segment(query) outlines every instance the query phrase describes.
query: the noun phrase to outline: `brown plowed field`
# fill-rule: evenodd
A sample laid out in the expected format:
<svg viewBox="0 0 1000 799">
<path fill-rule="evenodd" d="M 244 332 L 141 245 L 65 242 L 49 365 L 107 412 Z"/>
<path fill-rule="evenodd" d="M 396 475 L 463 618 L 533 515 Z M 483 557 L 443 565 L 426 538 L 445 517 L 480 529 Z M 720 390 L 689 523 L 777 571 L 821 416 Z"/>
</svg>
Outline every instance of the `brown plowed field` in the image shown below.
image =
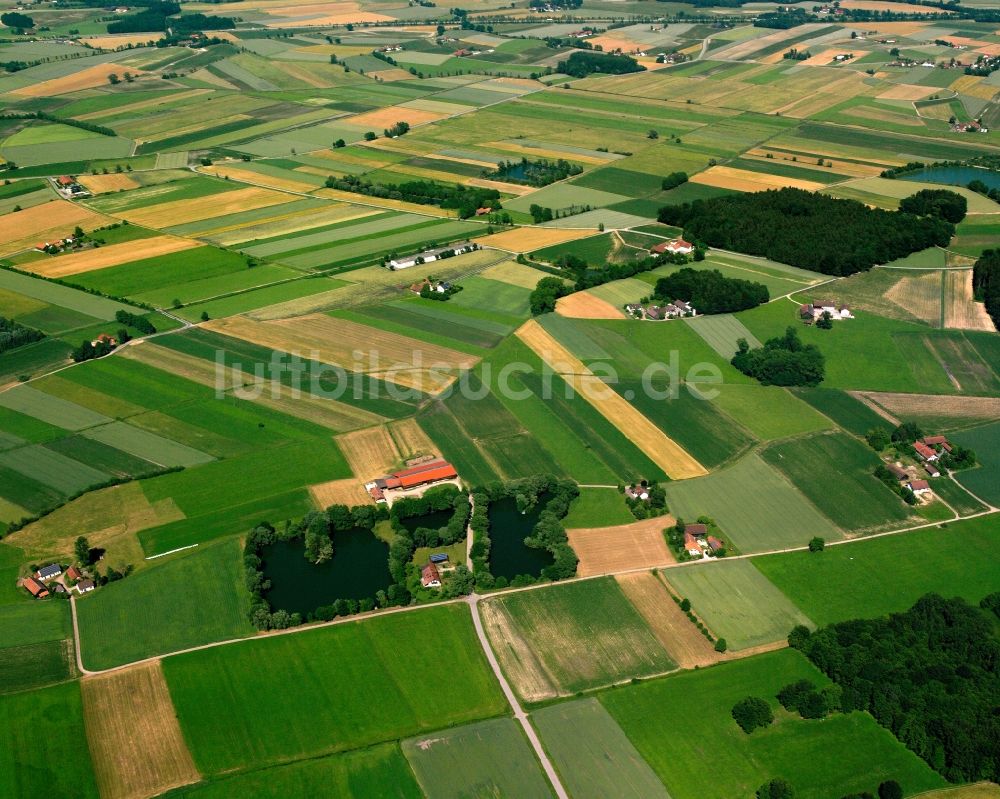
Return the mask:
<svg viewBox="0 0 1000 799">
<path fill-rule="evenodd" d="M 581 528 L 567 530 L 570 545 L 579 557 L 577 575 L 582 577 L 671 564 L 676 560 L 668 548 L 662 531 L 676 521 L 670 516 L 662 516 L 653 519 L 643 520 L 626 525 L 597 528 Z"/>
</svg>

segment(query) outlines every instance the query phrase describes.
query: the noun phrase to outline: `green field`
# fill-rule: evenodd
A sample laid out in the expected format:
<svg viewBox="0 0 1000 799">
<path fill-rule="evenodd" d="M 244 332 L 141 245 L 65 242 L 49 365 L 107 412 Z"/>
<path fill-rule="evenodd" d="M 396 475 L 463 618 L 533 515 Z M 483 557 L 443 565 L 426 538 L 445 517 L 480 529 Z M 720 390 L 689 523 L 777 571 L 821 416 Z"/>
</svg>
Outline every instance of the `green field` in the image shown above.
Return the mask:
<svg viewBox="0 0 1000 799">
<path fill-rule="evenodd" d="M 71 641 L 52 641 L 15 647 L 0 648 L 0 694 L 27 690 L 65 681 L 76 675 Z"/>
<path fill-rule="evenodd" d="M 994 505 L 1000 505 L 1000 422 L 952 434 L 951 438 L 958 444 L 973 449 L 981 466 L 977 468 L 956 473 L 956 479 L 964 486 L 981 499 Z"/>
<path fill-rule="evenodd" d="M 173 792 L 172 796 L 189 796 L 198 799 L 225 799 L 236 795 L 251 796 L 257 799 L 285 799 L 290 796 L 348 796 L 360 799 L 380 799 L 385 796 L 394 799 L 420 799 L 424 796 L 397 744 L 382 744 L 372 747 L 258 770 L 228 778 L 221 777 Z"/>
<path fill-rule="evenodd" d="M 579 496 L 572 502 L 569 512 L 562 522 L 565 528 L 583 528 L 613 526 L 631 523 L 636 519 L 626 506 L 623 495 L 614 487 L 597 488 L 585 487 L 580 489 Z"/>
<path fill-rule="evenodd" d="M 403 741 L 402 748 L 425 795 L 437 799 L 465 799 L 469 797 L 507 796 L 528 799 L 547 799 L 553 795 L 546 778 L 519 724 L 508 717 L 479 722 Z"/>
<path fill-rule="evenodd" d="M 0 795 L 11 797 L 25 797 L 36 793 L 40 785 L 44 785 L 46 792 L 54 796 L 71 796 L 97 799 L 98 793 L 85 736 L 82 704 L 78 682 L 71 682 L 38 690 L 9 695 L 0 695 Z"/>
<path fill-rule="evenodd" d="M 726 535 L 732 539 L 743 553 L 805 545 L 814 534 L 830 540 L 842 537 L 836 527 L 813 507 L 793 486 L 756 454 L 750 454 L 733 465 L 699 479 L 672 482 L 665 485 L 669 507 L 674 515 L 691 522 L 703 514 L 712 517 Z"/>
<path fill-rule="evenodd" d="M 140 571 L 81 600 L 77 603 L 83 660 L 87 668 L 102 669 L 210 642 L 249 635 L 254 631 L 249 622 L 249 596 L 245 590 L 241 553 L 238 541 L 230 540 L 172 557 Z"/>
<path fill-rule="evenodd" d="M 716 562 L 695 567 L 667 569 L 663 573 L 678 595 L 690 599 L 694 613 L 701 617 L 717 637 L 725 639 L 730 649 L 743 649 L 783 640 L 795 625 L 814 626 L 808 617 L 804 615 L 746 559 Z"/>
<path fill-rule="evenodd" d="M 641 617 L 612 578 L 601 578 L 553 586 L 543 591 L 524 591 L 502 596 L 494 600 L 512 621 L 515 633 L 525 641 L 558 691 L 567 694 L 609 684 L 632 677 L 663 673 L 676 668 Z"/>
<path fill-rule="evenodd" d="M 751 347 L 761 346 L 761 342 L 732 314 L 718 314 L 720 315 L 703 316 L 685 320 L 720 356 L 728 360 L 737 352 L 739 339 L 745 339 Z"/>
<path fill-rule="evenodd" d="M 959 595 L 976 604 L 987 594 L 1000 589 L 1000 577 L 992 557 L 969 557 L 970 552 L 993 553 L 1000 542 L 1000 520 L 996 514 L 925 529 L 827 548 L 823 553 L 796 552 L 754 558 L 753 563 L 816 624 L 823 625 L 859 617 L 872 618 L 908 609 L 924 593 L 935 592 L 947 597 Z"/>
<path fill-rule="evenodd" d="M 833 715 L 824 720 L 804 720 L 781 709 L 774 696 L 785 685 L 805 678 L 822 687 L 830 682 L 799 653 L 787 649 L 603 693 L 599 699 L 666 786 L 672 799 L 702 799 L 709 796 L 750 797 L 758 786 L 777 776 L 787 780 L 801 799 L 825 799 L 863 790 L 874 791 L 882 780 L 897 779 L 909 794 L 945 785 L 945 781 L 868 715 L 860 712 Z M 776 712 L 776 722 L 747 736 L 737 725 L 729 712 L 733 704 L 749 695 L 765 698 Z"/>
<path fill-rule="evenodd" d="M 846 392 L 835 389 L 813 388 L 800 388 L 795 390 L 795 394 L 835 422 L 846 431 L 858 436 L 864 436 L 869 430 L 879 427 L 888 428 L 891 424 L 868 406 Z"/>
<path fill-rule="evenodd" d="M 503 713 L 506 706 L 481 651 L 466 606 L 452 606 L 412 612 L 210 649 L 164 659 L 163 667 L 180 723 L 197 765 L 207 775 L 351 749 Z"/>
<path fill-rule="evenodd" d="M 763 459 L 783 473 L 800 491 L 841 528 L 848 531 L 871 530 L 894 526 L 908 519 L 911 515 L 903 501 L 873 476 L 872 471 L 879 463 L 878 457 L 867 446 L 843 433 L 831 433 L 774 444 L 763 451 Z M 827 468 L 817 468 L 817 464 L 824 464 Z"/>
<path fill-rule="evenodd" d="M 66 430 L 80 430 L 100 424 L 111 422 L 110 418 L 73 403 L 45 393 L 36 389 L 29 385 L 21 385 L 0 394 L 0 406 L 4 407 Z"/>
<path fill-rule="evenodd" d="M 533 712 L 532 719 L 564 785 L 573 797 L 580 799 L 601 799 L 612 796 L 628 799 L 670 799 L 663 785 L 626 735 L 597 699 L 589 698 L 552 706 Z"/>
<path fill-rule="evenodd" d="M 714 389 L 719 393 L 712 401 L 760 440 L 768 441 L 827 429 L 831 426 L 829 420 L 809 407 L 786 389 L 776 386 L 765 386 L 749 384 L 736 384 L 728 382 L 722 385 L 704 387 L 708 390 Z"/>
</svg>

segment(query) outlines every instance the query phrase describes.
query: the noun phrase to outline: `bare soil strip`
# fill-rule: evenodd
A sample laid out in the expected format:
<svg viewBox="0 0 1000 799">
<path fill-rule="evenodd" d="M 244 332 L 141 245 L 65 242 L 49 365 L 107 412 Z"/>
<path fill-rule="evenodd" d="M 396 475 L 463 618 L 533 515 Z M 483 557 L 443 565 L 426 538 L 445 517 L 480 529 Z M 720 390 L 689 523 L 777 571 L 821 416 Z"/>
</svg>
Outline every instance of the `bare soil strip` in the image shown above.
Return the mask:
<svg viewBox="0 0 1000 799">
<path fill-rule="evenodd" d="M 138 799 L 162 793 L 173 788 L 199 781 L 200 777 L 182 735 L 159 661 L 155 661 L 103 675 L 85 678 L 81 684 L 88 742 L 102 799 Z"/>
<path fill-rule="evenodd" d="M 577 576 L 583 577 L 642 568 L 668 565 L 677 562 L 666 544 L 662 530 L 676 522 L 671 516 L 661 516 L 624 525 L 598 528 L 580 528 L 567 530 L 570 544 L 579 557 Z"/>
</svg>

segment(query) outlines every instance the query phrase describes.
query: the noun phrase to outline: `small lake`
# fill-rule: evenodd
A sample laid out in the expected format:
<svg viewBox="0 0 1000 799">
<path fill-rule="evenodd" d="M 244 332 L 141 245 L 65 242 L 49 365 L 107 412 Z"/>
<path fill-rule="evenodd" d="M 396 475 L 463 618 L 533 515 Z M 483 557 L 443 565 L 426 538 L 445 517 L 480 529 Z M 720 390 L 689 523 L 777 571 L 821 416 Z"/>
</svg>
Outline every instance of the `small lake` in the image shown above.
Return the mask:
<svg viewBox="0 0 1000 799">
<path fill-rule="evenodd" d="M 373 598 L 378 590 L 388 588 L 393 581 L 388 569 L 388 545 L 365 528 L 334 532 L 334 557 L 318 566 L 304 558 L 304 540 L 278 541 L 263 550 L 262 556 L 264 576 L 271 581 L 272 586 L 266 597 L 273 610 L 283 609 L 289 612 L 299 612 L 304 616 L 322 606 L 331 604 L 337 599 L 354 599 Z"/>
<path fill-rule="evenodd" d="M 454 514 L 454 508 L 449 508 L 420 516 L 414 516 L 399 520 L 402 525 L 411 533 L 420 528 L 425 528 L 433 530 L 437 530 L 446 526 Z"/>
<path fill-rule="evenodd" d="M 496 577 L 504 577 L 509 580 L 521 575 L 539 576 L 543 568 L 552 564 L 555 560 L 549 550 L 530 548 L 524 544 L 524 538 L 531 533 L 540 515 L 551 498 L 550 493 L 540 495 L 534 508 L 525 514 L 519 513 L 515 497 L 508 497 L 490 504 L 488 512 L 490 523 L 490 572 Z"/>
<path fill-rule="evenodd" d="M 1000 189 L 1000 172 L 968 166 L 947 166 L 927 169 L 898 176 L 899 179 L 935 183 L 947 185 L 965 186 L 973 180 L 979 180 L 991 189 Z"/>
</svg>

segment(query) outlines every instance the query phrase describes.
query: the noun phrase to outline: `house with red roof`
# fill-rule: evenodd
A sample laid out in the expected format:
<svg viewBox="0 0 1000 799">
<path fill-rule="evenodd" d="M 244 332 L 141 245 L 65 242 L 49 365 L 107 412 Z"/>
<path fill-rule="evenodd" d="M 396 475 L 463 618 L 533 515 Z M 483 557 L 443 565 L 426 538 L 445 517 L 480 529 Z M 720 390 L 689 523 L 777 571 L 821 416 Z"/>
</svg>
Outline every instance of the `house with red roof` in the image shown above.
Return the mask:
<svg viewBox="0 0 1000 799">
<path fill-rule="evenodd" d="M 907 483 L 907 487 L 916 495 L 919 496 L 931 493 L 931 489 L 929 483 L 925 480 L 913 480 Z"/>
<path fill-rule="evenodd" d="M 83 575 L 77 566 L 73 565 L 67 569 L 66 574 L 66 578 L 74 582 L 77 582 L 83 579 Z"/>
<path fill-rule="evenodd" d="M 695 537 L 689 532 L 685 531 L 684 536 L 684 547 L 688 554 L 695 558 L 699 558 L 703 557 L 703 552 L 701 547 Z"/>
<path fill-rule="evenodd" d="M 422 569 L 421 576 L 421 583 L 424 588 L 436 588 L 441 586 L 440 574 L 435 564 L 429 563 Z"/>
<path fill-rule="evenodd" d="M 926 462 L 931 462 L 938 459 L 938 453 L 929 446 L 921 441 L 915 441 L 913 447 L 919 457 Z"/>
<path fill-rule="evenodd" d="M 934 436 L 926 436 L 922 438 L 922 443 L 930 447 L 939 449 L 949 453 L 953 450 L 946 436 L 940 435 L 936 435 Z"/>
<path fill-rule="evenodd" d="M 44 584 L 33 577 L 27 577 L 22 582 L 23 587 L 35 598 L 45 598 L 49 596 L 49 592 Z"/>
</svg>

